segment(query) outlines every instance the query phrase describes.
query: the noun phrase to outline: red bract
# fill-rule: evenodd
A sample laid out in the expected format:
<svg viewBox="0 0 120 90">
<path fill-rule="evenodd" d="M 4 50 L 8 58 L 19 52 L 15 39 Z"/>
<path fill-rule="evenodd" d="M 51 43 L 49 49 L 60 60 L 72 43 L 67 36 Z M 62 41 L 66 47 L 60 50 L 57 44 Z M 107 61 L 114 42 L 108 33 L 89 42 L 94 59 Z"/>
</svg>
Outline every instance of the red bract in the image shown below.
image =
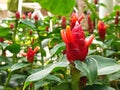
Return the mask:
<svg viewBox="0 0 120 90">
<path fill-rule="evenodd" d="M 22 16 L 22 19 L 26 19 L 26 15 L 24 13 Z"/>
<path fill-rule="evenodd" d="M 16 19 L 20 19 L 20 13 L 17 11 L 15 15 Z"/>
<path fill-rule="evenodd" d="M 29 35 L 32 35 L 33 31 L 31 29 L 29 32 Z"/>
<path fill-rule="evenodd" d="M 34 59 L 34 55 L 36 54 L 39 49 L 38 45 L 33 51 L 32 48 L 29 47 L 27 53 L 22 53 L 21 52 L 22 56 L 26 56 L 27 57 L 27 61 L 31 63 L 33 63 Z"/>
<path fill-rule="evenodd" d="M 87 39 L 85 39 L 84 31 L 83 31 L 81 26 L 77 23 L 76 23 L 75 27 L 71 30 L 72 29 L 68 26 L 66 27 L 66 31 L 62 30 L 61 33 L 62 38 L 66 45 L 66 50 L 67 58 L 70 62 L 71 63 L 76 60 L 84 61 L 86 57 L 88 52 L 88 48 L 92 42 L 94 38 L 94 35 L 92 35 Z"/>
<path fill-rule="evenodd" d="M 49 31 L 49 27 L 47 25 L 45 30 L 48 32 Z"/>
<path fill-rule="evenodd" d="M 78 14 L 74 12 L 73 12 L 71 16 L 70 22 L 70 26 L 72 30 L 73 29 L 76 23 L 77 20 L 79 22 L 79 24 L 84 17 L 84 14 L 83 14 L 79 17 L 78 18 Z"/>
<path fill-rule="evenodd" d="M 28 14 L 28 18 L 31 18 L 32 17 L 32 13 L 30 11 Z"/>
<path fill-rule="evenodd" d="M 0 41 L 1 43 L 4 42 L 4 38 L 0 38 Z"/>
<path fill-rule="evenodd" d="M 34 18 L 35 22 L 37 22 L 39 18 L 38 19 L 38 15 L 35 15 Z"/>
<path fill-rule="evenodd" d="M 90 15 L 88 15 L 88 29 L 89 33 L 93 33 L 94 28 L 94 24 L 92 20 L 91 19 Z"/>
<path fill-rule="evenodd" d="M 101 40 L 104 41 L 105 40 L 105 36 L 107 27 L 108 26 L 103 23 L 105 22 L 99 21 L 98 24 L 98 33 Z"/>
<path fill-rule="evenodd" d="M 115 23 L 117 26 L 119 22 L 119 11 L 116 11 Z"/>
<path fill-rule="evenodd" d="M 94 0 L 94 3 L 97 4 L 98 2 L 98 0 Z"/>
<path fill-rule="evenodd" d="M 61 24 L 62 28 L 65 28 L 66 26 L 66 17 L 64 16 L 63 15 Z"/>
<path fill-rule="evenodd" d="M 13 29 L 14 28 L 14 24 L 12 23 L 10 23 L 10 29 Z"/>
</svg>

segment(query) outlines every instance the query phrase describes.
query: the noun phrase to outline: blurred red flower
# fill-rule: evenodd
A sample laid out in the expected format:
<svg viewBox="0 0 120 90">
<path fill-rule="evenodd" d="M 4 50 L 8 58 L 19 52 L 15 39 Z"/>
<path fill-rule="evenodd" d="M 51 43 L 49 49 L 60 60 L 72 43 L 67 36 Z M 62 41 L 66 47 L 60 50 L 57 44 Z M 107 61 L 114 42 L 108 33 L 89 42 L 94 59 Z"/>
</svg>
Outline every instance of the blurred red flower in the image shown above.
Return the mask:
<svg viewBox="0 0 120 90">
<path fill-rule="evenodd" d="M 92 42 L 94 38 L 94 35 L 92 35 L 87 39 L 85 39 L 84 30 L 83 32 L 82 26 L 77 23 L 76 23 L 75 27 L 71 30 L 72 29 L 68 26 L 66 27 L 66 31 L 62 30 L 61 29 L 61 34 L 62 38 L 66 45 L 66 50 L 67 58 L 70 62 L 71 63 L 76 60 L 84 61 L 88 53 L 88 48 Z"/>
<path fill-rule="evenodd" d="M 29 47 L 27 53 L 22 53 L 21 52 L 22 56 L 26 56 L 27 57 L 27 61 L 31 63 L 33 63 L 35 54 L 36 54 L 39 49 L 39 46 L 37 46 L 33 51 L 32 48 Z"/>
<path fill-rule="evenodd" d="M 20 19 L 20 14 L 18 10 L 15 15 L 16 19 Z"/>
<path fill-rule="evenodd" d="M 105 36 L 107 27 L 108 26 L 103 23 L 105 22 L 99 21 L 98 24 L 98 33 L 101 40 L 104 41 L 105 40 Z"/>
<path fill-rule="evenodd" d="M 70 25 L 71 29 L 73 29 L 76 23 L 76 20 L 77 22 L 78 20 L 79 24 L 84 17 L 84 14 L 83 14 L 79 17 L 78 18 L 78 13 L 73 12 L 71 15 L 70 21 Z"/>
<path fill-rule="evenodd" d="M 66 17 L 64 15 L 62 18 L 61 25 L 63 29 L 66 28 Z"/>
</svg>

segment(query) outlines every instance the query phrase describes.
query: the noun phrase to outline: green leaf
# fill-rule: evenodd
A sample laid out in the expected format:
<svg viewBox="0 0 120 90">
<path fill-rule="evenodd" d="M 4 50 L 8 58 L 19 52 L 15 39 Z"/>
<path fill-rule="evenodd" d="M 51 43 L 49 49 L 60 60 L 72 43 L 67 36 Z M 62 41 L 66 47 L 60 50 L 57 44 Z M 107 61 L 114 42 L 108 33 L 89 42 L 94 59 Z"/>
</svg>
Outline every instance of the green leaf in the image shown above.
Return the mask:
<svg viewBox="0 0 120 90">
<path fill-rule="evenodd" d="M 30 64 L 23 62 L 18 63 L 14 64 L 11 68 L 11 71 L 14 71 L 22 68 L 25 67 L 29 66 Z"/>
<path fill-rule="evenodd" d="M 54 75 L 48 75 L 47 74 L 46 79 L 51 80 L 57 81 L 58 82 L 62 82 L 60 78 Z"/>
<path fill-rule="evenodd" d="M 75 61 L 75 67 L 79 70 L 83 72 L 87 75 L 89 82 L 89 83 L 91 86 L 97 77 L 98 71 L 97 70 L 97 66 L 98 66 L 96 61 L 94 60 L 96 59 L 90 58 L 88 59 L 84 62 L 79 61 Z"/>
<path fill-rule="evenodd" d="M 98 75 L 105 75 L 114 73 L 120 70 L 120 66 L 115 59 L 108 58 L 97 55 L 91 55 L 86 58 L 93 58 L 97 61 L 98 65 Z"/>
<path fill-rule="evenodd" d="M 117 72 L 109 75 L 109 81 L 111 81 L 116 80 L 120 78 L 120 71 Z"/>
<path fill-rule="evenodd" d="M 59 84 L 59 85 L 52 88 L 52 90 L 71 90 L 71 86 L 70 83 L 63 83 Z"/>
<path fill-rule="evenodd" d="M 34 23 L 30 22 L 32 21 L 25 20 L 21 20 L 22 23 L 32 28 L 33 30 L 35 27 Z"/>
<path fill-rule="evenodd" d="M 0 62 L 10 63 L 10 62 L 7 57 L 1 56 L 0 57 Z"/>
<path fill-rule="evenodd" d="M 31 83 L 29 82 L 36 81 L 42 79 L 51 73 L 54 68 L 61 67 L 65 67 L 70 63 L 66 62 L 59 62 L 55 63 L 50 66 L 49 67 L 37 72 L 32 74 L 29 76 L 28 77 L 25 82 L 23 90 L 25 90 L 25 88 Z"/>
<path fill-rule="evenodd" d="M 114 8 L 115 11 L 120 10 L 120 6 L 119 5 L 115 5 Z"/>
<path fill-rule="evenodd" d="M 9 69 L 12 65 L 13 64 L 6 64 L 4 65 L 0 65 L 0 70 L 5 70 Z"/>
<path fill-rule="evenodd" d="M 64 49 L 65 49 L 65 45 L 63 41 L 62 43 L 57 44 L 55 47 L 50 50 L 51 56 L 52 56 L 57 53 Z"/>
<path fill-rule="evenodd" d="M 8 50 L 12 53 L 17 53 L 15 54 L 19 53 L 20 49 L 20 45 L 18 44 L 12 44 L 8 46 L 7 45 L 6 50 Z"/>
<path fill-rule="evenodd" d="M 9 30 L 11 29 L 7 28 L 4 28 L 0 27 L 0 37 L 5 37 L 9 34 Z"/>
<path fill-rule="evenodd" d="M 84 90 L 116 90 L 114 88 L 107 86 L 103 85 L 99 85 L 95 84 L 91 86 L 87 86 Z"/>
<path fill-rule="evenodd" d="M 75 5 L 75 0 L 34 0 L 38 2 L 39 2 L 42 7 L 43 8 L 47 9 L 49 11 L 54 14 L 59 15 L 68 15 L 72 12 L 73 8 Z"/>
</svg>

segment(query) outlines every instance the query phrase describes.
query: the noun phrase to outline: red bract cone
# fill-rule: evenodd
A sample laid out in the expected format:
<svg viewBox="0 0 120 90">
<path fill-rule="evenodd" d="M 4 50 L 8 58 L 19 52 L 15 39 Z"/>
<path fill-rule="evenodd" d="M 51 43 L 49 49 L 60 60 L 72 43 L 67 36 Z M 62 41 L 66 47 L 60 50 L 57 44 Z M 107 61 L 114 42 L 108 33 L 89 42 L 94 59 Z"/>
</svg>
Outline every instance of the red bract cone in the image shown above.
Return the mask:
<svg viewBox="0 0 120 90">
<path fill-rule="evenodd" d="M 15 15 L 16 19 L 20 19 L 20 13 L 17 11 Z"/>
<path fill-rule="evenodd" d="M 39 20 L 38 15 L 35 15 L 34 18 L 35 22 L 37 22 Z"/>
<path fill-rule="evenodd" d="M 117 26 L 119 22 L 119 11 L 116 11 L 115 23 Z"/>
<path fill-rule="evenodd" d="M 28 18 L 31 18 L 32 17 L 32 13 L 30 11 L 28 14 Z"/>
<path fill-rule="evenodd" d="M 91 35 L 93 32 L 94 28 L 94 24 L 92 20 L 91 19 L 90 15 L 88 15 L 88 31 Z"/>
<path fill-rule="evenodd" d="M 105 40 L 105 36 L 107 27 L 108 26 L 103 23 L 105 22 L 99 21 L 98 24 L 98 33 L 101 40 L 104 41 Z"/>
<path fill-rule="evenodd" d="M 0 41 L 1 43 L 4 42 L 4 38 L 0 38 Z"/>
<path fill-rule="evenodd" d="M 26 15 L 24 13 L 22 16 L 22 19 L 26 19 Z"/>
<path fill-rule="evenodd" d="M 63 29 L 66 27 L 66 17 L 64 16 L 63 15 L 61 25 Z"/>
<path fill-rule="evenodd" d="M 32 35 L 33 33 L 33 31 L 31 29 L 29 32 L 29 35 Z"/>
<path fill-rule="evenodd" d="M 32 48 L 29 47 L 27 53 L 22 53 L 21 52 L 22 56 L 26 56 L 27 57 L 27 61 L 31 63 L 33 63 L 35 54 L 36 54 L 39 49 L 38 45 L 33 51 Z"/>
<path fill-rule="evenodd" d="M 10 23 L 10 29 L 13 29 L 14 28 L 14 24 L 12 23 Z"/>
<path fill-rule="evenodd" d="M 98 0 L 94 0 L 94 3 L 97 4 L 98 2 Z"/>
<path fill-rule="evenodd" d="M 66 27 L 66 31 L 62 30 L 61 33 L 62 38 L 66 45 L 66 50 L 67 58 L 70 62 L 71 63 L 76 60 L 84 61 L 86 57 L 88 52 L 88 48 L 92 41 L 93 41 L 94 37 L 93 35 L 88 39 L 86 41 L 84 33 L 81 26 L 78 24 L 76 24 L 74 28 L 71 30 L 72 29 L 68 26 Z"/>
<path fill-rule="evenodd" d="M 70 25 L 71 29 L 73 29 L 77 20 L 78 20 L 78 14 L 74 12 L 73 12 L 70 19 Z"/>
<path fill-rule="evenodd" d="M 78 13 L 73 12 L 70 19 L 70 25 L 71 29 L 73 29 L 77 21 L 80 23 L 83 18 L 84 18 L 84 14 L 83 14 L 79 17 L 78 18 Z"/>
</svg>

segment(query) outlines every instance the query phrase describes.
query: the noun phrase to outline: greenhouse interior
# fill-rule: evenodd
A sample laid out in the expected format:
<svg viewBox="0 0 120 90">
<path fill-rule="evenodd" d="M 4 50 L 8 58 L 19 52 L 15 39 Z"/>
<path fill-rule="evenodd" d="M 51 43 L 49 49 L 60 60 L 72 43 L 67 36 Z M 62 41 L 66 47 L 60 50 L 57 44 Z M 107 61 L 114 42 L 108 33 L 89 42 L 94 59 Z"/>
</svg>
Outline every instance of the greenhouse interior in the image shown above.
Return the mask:
<svg viewBox="0 0 120 90">
<path fill-rule="evenodd" d="M 120 0 L 0 0 L 0 90 L 120 90 Z"/>
</svg>

